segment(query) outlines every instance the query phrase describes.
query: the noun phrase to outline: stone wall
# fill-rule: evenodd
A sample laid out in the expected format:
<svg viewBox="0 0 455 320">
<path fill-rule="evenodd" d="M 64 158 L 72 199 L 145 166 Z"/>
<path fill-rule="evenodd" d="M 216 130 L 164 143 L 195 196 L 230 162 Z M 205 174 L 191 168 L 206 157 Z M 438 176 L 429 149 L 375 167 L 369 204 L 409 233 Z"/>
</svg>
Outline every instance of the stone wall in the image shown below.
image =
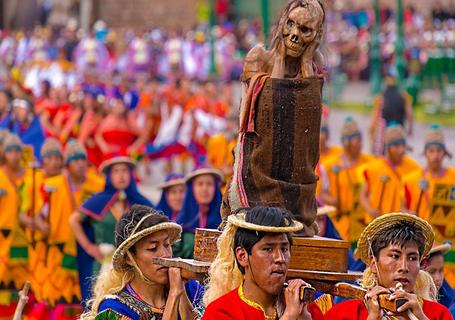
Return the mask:
<svg viewBox="0 0 455 320">
<path fill-rule="evenodd" d="M 0 4 L 0 13 L 2 16 L 2 27 L 8 29 L 20 28 L 24 28 L 29 30 L 33 28 L 39 17 L 39 13 L 37 9 L 37 0 L 2 0 Z"/>
<path fill-rule="evenodd" d="M 135 28 L 145 28 L 153 26 L 161 26 L 175 28 L 186 28 L 192 26 L 196 21 L 197 4 L 201 0 L 101 0 L 96 3 L 96 17 L 105 21 L 109 26 L 116 27 L 122 27 L 129 26 Z"/>
</svg>

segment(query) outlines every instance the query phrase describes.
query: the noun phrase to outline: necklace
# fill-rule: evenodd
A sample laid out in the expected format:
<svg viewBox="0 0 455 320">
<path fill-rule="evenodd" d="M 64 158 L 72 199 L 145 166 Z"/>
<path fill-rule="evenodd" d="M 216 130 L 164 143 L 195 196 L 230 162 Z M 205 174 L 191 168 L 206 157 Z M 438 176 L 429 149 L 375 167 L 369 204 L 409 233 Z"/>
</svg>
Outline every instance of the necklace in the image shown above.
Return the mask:
<svg viewBox="0 0 455 320">
<path fill-rule="evenodd" d="M 239 286 L 238 292 L 240 299 L 248 305 L 258 310 L 263 312 L 265 319 L 266 320 L 276 320 L 277 318 L 277 309 L 276 305 L 275 305 L 273 314 L 270 316 L 267 315 L 263 307 L 259 304 L 251 300 L 247 299 L 244 295 L 243 287 L 243 283 Z"/>
<path fill-rule="evenodd" d="M 127 284 L 127 289 L 130 293 L 132 295 L 137 299 L 148 305 L 149 305 L 153 312 L 158 313 L 164 313 L 164 311 L 165 307 L 159 308 L 153 306 L 146 302 L 134 289 L 131 285 L 132 284 Z"/>
</svg>

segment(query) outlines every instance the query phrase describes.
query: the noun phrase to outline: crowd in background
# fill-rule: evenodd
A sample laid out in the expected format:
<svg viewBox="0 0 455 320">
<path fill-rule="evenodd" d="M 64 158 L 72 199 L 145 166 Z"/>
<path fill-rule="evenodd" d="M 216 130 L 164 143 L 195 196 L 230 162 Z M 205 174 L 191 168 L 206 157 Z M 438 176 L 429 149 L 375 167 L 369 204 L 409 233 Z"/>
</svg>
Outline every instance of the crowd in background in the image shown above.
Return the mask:
<svg viewBox="0 0 455 320">
<path fill-rule="evenodd" d="M 455 9 L 453 5 L 449 8 L 443 8 L 439 2 L 435 2 L 431 15 L 417 8 L 417 3 L 409 4 L 404 8 L 403 18 L 404 54 L 407 64 L 407 73 L 420 74 L 429 81 L 433 81 L 438 77 L 449 74 L 453 82 L 454 70 L 455 19 L 454 15 Z M 374 8 L 352 3 L 349 5 L 345 5 L 337 7 L 335 3 L 333 10 L 328 11 L 326 37 L 331 66 L 347 74 L 350 80 L 368 80 L 370 73 L 370 56 L 371 44 L 374 22 Z M 396 9 L 382 4 L 379 9 L 380 23 L 379 29 L 380 55 L 383 74 L 387 74 L 393 69 L 395 62 L 395 50 L 398 46 Z"/>
</svg>

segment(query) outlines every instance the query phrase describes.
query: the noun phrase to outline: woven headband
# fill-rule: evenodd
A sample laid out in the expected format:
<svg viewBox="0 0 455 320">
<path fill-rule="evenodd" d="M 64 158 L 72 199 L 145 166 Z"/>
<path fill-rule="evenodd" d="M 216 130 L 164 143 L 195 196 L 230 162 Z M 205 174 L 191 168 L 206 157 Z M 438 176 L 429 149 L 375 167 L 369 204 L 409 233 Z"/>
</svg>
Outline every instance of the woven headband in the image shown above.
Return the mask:
<svg viewBox="0 0 455 320">
<path fill-rule="evenodd" d="M 135 234 L 137 229 L 138 229 L 138 228 L 145 220 L 146 219 L 152 216 L 153 215 L 155 214 L 153 213 L 147 215 L 142 218 L 141 219 L 137 224 L 130 235 L 131 236 Z"/>
</svg>

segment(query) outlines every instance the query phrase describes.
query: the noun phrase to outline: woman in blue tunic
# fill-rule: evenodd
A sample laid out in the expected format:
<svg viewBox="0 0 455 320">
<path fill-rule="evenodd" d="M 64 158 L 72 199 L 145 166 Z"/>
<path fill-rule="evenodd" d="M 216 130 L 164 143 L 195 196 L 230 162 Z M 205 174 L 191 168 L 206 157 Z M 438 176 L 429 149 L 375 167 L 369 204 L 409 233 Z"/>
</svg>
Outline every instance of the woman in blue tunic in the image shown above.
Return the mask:
<svg viewBox="0 0 455 320">
<path fill-rule="evenodd" d="M 180 239 L 181 227 L 171 221 L 163 214 L 149 207 L 140 205 L 134 205 L 121 217 L 116 227 L 116 250 L 112 258 L 113 268 L 101 274 L 96 281 L 94 292 L 94 297 L 90 305 L 91 309 L 80 318 L 84 319 L 111 320 L 130 319 L 134 320 L 151 319 L 159 320 L 178 319 L 194 319 L 198 317 L 193 307 L 200 302 L 202 290 L 198 283 L 190 280 L 185 286 L 180 274 L 180 269 L 163 267 L 149 262 L 155 257 L 168 258 L 172 257 L 172 244 Z"/>
<path fill-rule="evenodd" d="M 133 174 L 135 165 L 134 161 L 128 157 L 124 156 L 116 156 L 102 163 L 100 168 L 106 177 L 105 190 L 94 195 L 87 199 L 78 210 L 70 217 L 70 223 L 74 231 L 78 244 L 78 263 L 79 279 L 81 287 L 82 300 L 85 301 L 90 297 L 91 284 L 93 273 L 99 269 L 99 264 L 93 262 L 103 260 L 105 255 L 101 251 L 101 246 L 110 245 L 113 251 L 115 241 L 114 236 L 115 226 L 122 213 L 134 204 L 139 204 L 152 206 L 151 202 L 141 194 L 137 189 Z"/>
<path fill-rule="evenodd" d="M 167 176 L 164 183 L 157 186 L 157 188 L 162 190 L 162 194 L 159 202 L 156 207 L 156 209 L 163 212 L 171 221 L 175 222 L 177 217 L 181 211 L 183 203 L 185 192 L 185 181 L 183 175 L 173 173 Z"/>
<path fill-rule="evenodd" d="M 223 180 L 223 174 L 218 170 L 206 167 L 198 167 L 185 177 L 186 183 L 186 192 L 184 201 L 182 211 L 178 217 L 176 222 L 182 226 L 183 230 L 182 237 L 182 241 L 174 247 L 174 255 L 178 257 L 189 258 L 193 258 L 194 242 L 194 234 L 196 228 L 200 228 L 217 229 L 221 222 L 220 210 L 222 198 L 220 187 Z"/>
</svg>

